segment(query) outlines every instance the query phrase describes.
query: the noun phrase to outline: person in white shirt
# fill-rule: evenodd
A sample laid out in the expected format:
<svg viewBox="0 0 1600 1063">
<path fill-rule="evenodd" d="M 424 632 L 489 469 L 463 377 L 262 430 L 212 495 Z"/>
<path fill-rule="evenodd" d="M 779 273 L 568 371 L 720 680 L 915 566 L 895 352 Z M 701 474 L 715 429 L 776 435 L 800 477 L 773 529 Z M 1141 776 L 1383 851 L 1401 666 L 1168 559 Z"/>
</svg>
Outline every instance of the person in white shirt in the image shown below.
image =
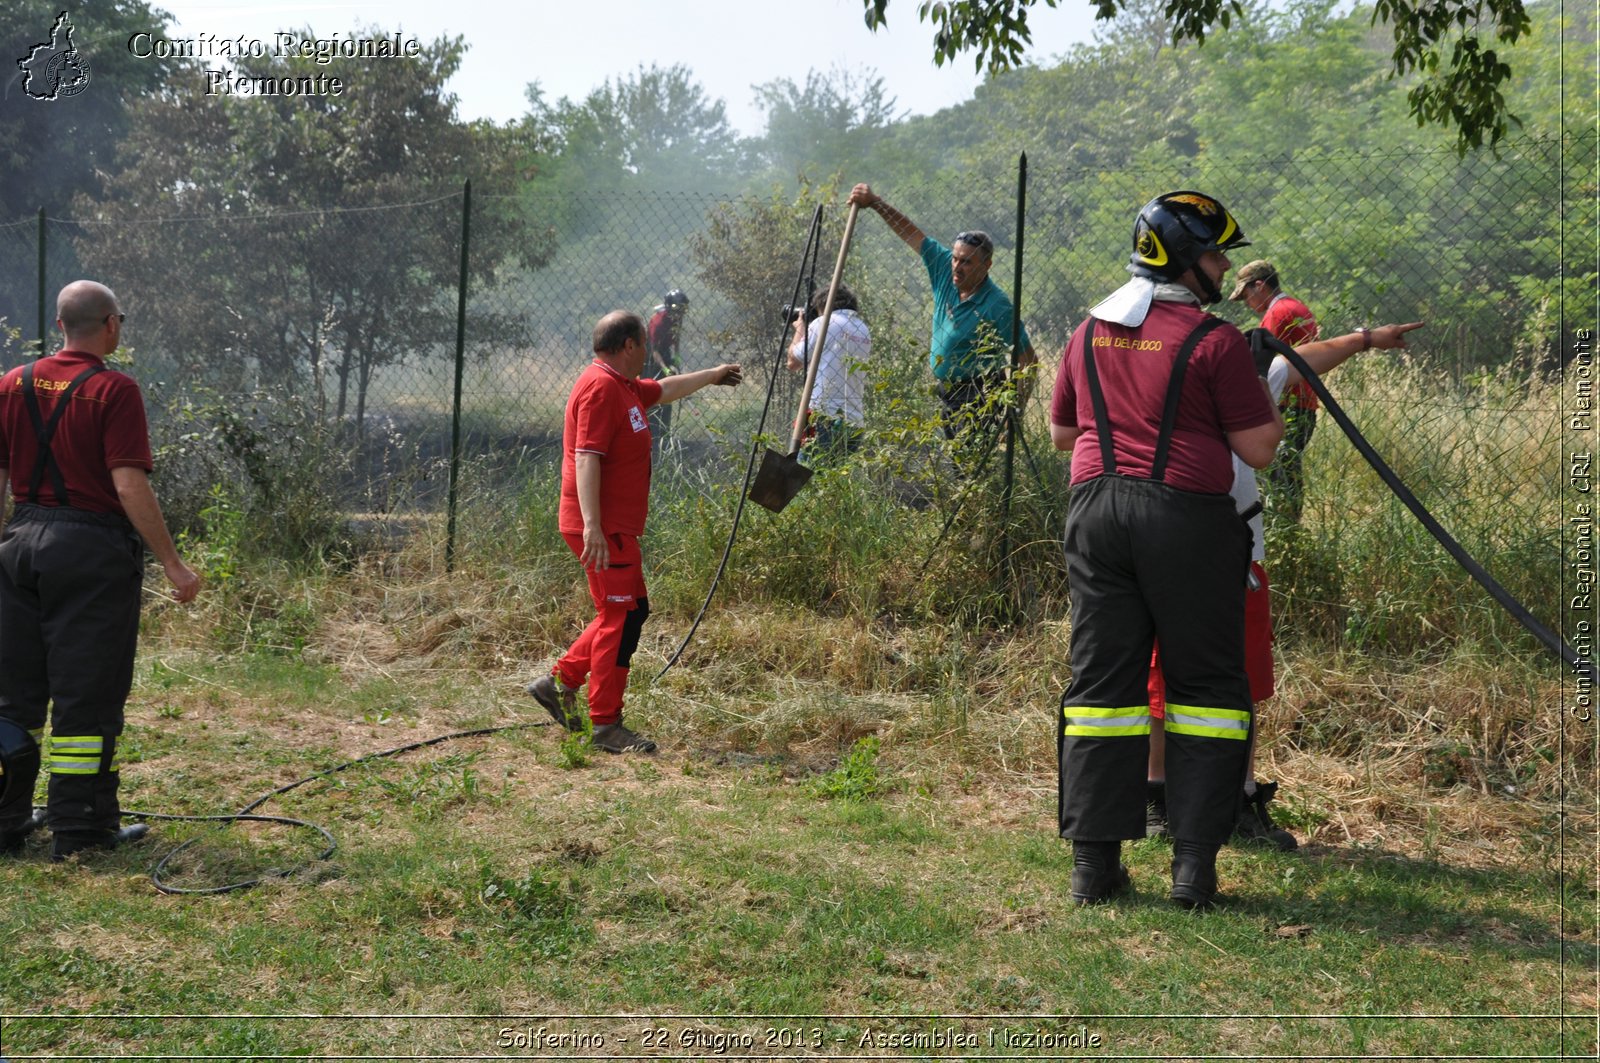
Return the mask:
<svg viewBox="0 0 1600 1063">
<path fill-rule="evenodd" d="M 787 364 L 791 371 L 804 371 L 811 357 L 821 358 L 809 406 L 809 428 L 801 456 L 809 465 L 851 453 L 860 446 L 865 420 L 866 363 L 872 350 L 869 329 L 860 314 L 856 296 L 842 283 L 837 289 L 825 339 L 818 350 L 822 329 L 821 314 L 826 305 L 827 290 L 816 292 L 806 314 L 796 314 Z"/>
</svg>

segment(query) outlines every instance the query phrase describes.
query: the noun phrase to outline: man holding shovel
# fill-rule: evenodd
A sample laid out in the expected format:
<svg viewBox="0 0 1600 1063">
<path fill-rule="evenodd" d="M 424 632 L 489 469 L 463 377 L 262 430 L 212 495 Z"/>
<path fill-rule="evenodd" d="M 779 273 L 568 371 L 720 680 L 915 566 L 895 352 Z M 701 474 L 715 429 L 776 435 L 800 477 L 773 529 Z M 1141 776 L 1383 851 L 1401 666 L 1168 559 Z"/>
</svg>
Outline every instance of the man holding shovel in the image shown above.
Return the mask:
<svg viewBox="0 0 1600 1063">
<path fill-rule="evenodd" d="M 984 399 L 1005 380 L 1013 337 L 1013 303 L 990 277 L 994 244 L 987 232 L 968 231 L 959 232 L 950 248 L 940 244 L 863 182 L 852 189 L 848 203 L 875 211 L 908 246 L 919 254 L 927 270 L 934 300 L 929 363 L 944 412 L 945 437 L 954 440 L 980 423 L 993 424 L 998 411 L 984 410 Z M 1033 364 L 1036 359 L 1024 327 L 1017 339 L 1019 368 Z"/>
<path fill-rule="evenodd" d="M 655 752 L 657 744 L 627 728 L 621 720 L 629 667 L 649 610 L 638 539 L 645 529 L 651 468 L 651 435 L 646 410 L 656 405 L 674 402 L 709 385 L 738 386 L 742 368 L 736 362 L 656 380 L 640 378 L 649 352 L 645 322 L 638 315 L 618 310 L 601 317 L 593 332 L 594 361 L 578 378 L 566 407 L 558 529 L 584 567 L 597 615 L 556 664 L 553 673 L 531 683 L 526 690 L 569 732 L 584 729 L 576 704 L 577 690 L 586 680 L 594 746 L 610 753 Z"/>
</svg>

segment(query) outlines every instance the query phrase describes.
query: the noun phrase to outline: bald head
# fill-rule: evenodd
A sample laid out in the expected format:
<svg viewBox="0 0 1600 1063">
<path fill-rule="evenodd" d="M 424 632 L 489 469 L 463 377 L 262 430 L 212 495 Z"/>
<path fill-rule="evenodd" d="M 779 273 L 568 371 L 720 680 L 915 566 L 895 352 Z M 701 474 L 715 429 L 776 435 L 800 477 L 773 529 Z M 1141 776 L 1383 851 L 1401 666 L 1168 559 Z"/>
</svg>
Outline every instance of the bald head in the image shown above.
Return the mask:
<svg viewBox="0 0 1600 1063">
<path fill-rule="evenodd" d="M 120 313 L 120 308 L 114 292 L 103 284 L 88 280 L 78 280 L 67 285 L 59 292 L 57 304 L 57 323 L 71 345 L 93 351 L 93 343 L 107 329 L 107 317 Z"/>
<path fill-rule="evenodd" d="M 606 314 L 596 323 L 592 338 L 592 350 L 598 354 L 614 354 L 620 352 L 630 338 L 640 344 L 645 343 L 646 329 L 643 319 L 638 315 L 629 311 L 617 310 Z"/>
</svg>

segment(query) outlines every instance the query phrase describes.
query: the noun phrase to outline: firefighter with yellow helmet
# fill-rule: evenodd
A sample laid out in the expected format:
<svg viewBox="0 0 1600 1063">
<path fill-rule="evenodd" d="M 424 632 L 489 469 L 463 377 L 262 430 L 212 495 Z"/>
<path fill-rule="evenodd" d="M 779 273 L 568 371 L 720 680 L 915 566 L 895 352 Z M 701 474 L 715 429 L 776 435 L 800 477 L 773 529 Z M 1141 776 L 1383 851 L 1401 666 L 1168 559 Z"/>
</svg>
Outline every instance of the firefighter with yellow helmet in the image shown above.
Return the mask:
<svg viewBox="0 0 1600 1063">
<path fill-rule="evenodd" d="M 1202 193 L 1181 190 L 1154 198 L 1141 209 L 1135 223 L 1129 282 L 1092 309 L 1064 349 L 1051 406 L 1052 441 L 1059 450 L 1071 450 L 1071 499 L 1064 540 L 1071 591 L 1071 678 L 1058 714 L 1059 833 L 1074 844 L 1071 896 L 1080 904 L 1101 902 L 1130 887 L 1119 853 L 1121 840 L 1143 837 L 1150 713 L 1146 688 L 1152 645 L 1159 638 L 1167 682 L 1167 787 L 1169 827 L 1174 840 L 1172 899 L 1183 907 L 1208 907 L 1216 894 L 1215 854 L 1234 828 L 1250 733 L 1251 704 L 1244 663 L 1244 590 L 1250 558 L 1250 536 L 1230 497 L 1234 454 L 1256 469 L 1271 463 L 1284 424 L 1257 373 L 1248 343 L 1238 329 L 1203 309 L 1221 299 L 1230 250 L 1248 245 L 1236 221 L 1218 200 Z"/>
</svg>

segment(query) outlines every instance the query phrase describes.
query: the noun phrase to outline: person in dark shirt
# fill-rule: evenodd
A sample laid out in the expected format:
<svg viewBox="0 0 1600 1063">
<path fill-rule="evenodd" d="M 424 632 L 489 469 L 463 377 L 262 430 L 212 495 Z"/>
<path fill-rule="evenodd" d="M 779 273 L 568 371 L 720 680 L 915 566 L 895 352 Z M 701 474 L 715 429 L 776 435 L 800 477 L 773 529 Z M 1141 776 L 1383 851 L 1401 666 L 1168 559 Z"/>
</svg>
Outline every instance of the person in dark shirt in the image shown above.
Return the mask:
<svg viewBox="0 0 1600 1063">
<path fill-rule="evenodd" d="M 102 284 L 80 279 L 60 290 L 56 325 L 66 337 L 62 350 L 0 377 L 0 474 L 9 479 L 15 509 L 0 538 L 0 716 L 41 740 L 47 715 L 51 726 L 46 816 L 53 837 L 52 860 L 135 841 L 149 829 L 143 823 L 121 828 L 117 747 L 133 675 L 146 545 L 155 554 L 178 602 L 190 602 L 200 590 L 200 577 L 180 558 L 148 479 L 152 463 L 142 395 L 132 378 L 105 367 L 105 357 L 119 347 L 125 318 L 114 292 Z M 16 853 L 41 819 L 30 812 L 34 778 L 10 780 L 0 812 L 0 852 Z"/>
<path fill-rule="evenodd" d="M 1251 703 L 1245 668 L 1244 609 L 1251 540 L 1230 496 L 1234 454 L 1255 469 L 1270 463 L 1284 428 L 1241 332 L 1202 308 L 1219 300 L 1231 249 L 1248 245 L 1232 215 L 1212 196 L 1183 190 L 1147 202 L 1136 218 L 1130 282 L 1091 310 L 1064 349 L 1050 412 L 1053 445 L 1072 452 L 1071 499 L 1064 540 L 1071 591 L 1071 675 L 1059 715 L 1059 834 L 1074 844 L 1071 896 L 1080 905 L 1104 901 L 1130 885 L 1119 854 L 1121 840 L 1144 837 L 1146 774 L 1151 723 L 1146 684 L 1153 645 L 1159 636 L 1167 686 L 1166 735 L 1167 809 L 1174 845 L 1171 898 L 1182 907 L 1207 907 L 1217 891 L 1215 857 L 1235 824 L 1251 726 Z"/>
</svg>

